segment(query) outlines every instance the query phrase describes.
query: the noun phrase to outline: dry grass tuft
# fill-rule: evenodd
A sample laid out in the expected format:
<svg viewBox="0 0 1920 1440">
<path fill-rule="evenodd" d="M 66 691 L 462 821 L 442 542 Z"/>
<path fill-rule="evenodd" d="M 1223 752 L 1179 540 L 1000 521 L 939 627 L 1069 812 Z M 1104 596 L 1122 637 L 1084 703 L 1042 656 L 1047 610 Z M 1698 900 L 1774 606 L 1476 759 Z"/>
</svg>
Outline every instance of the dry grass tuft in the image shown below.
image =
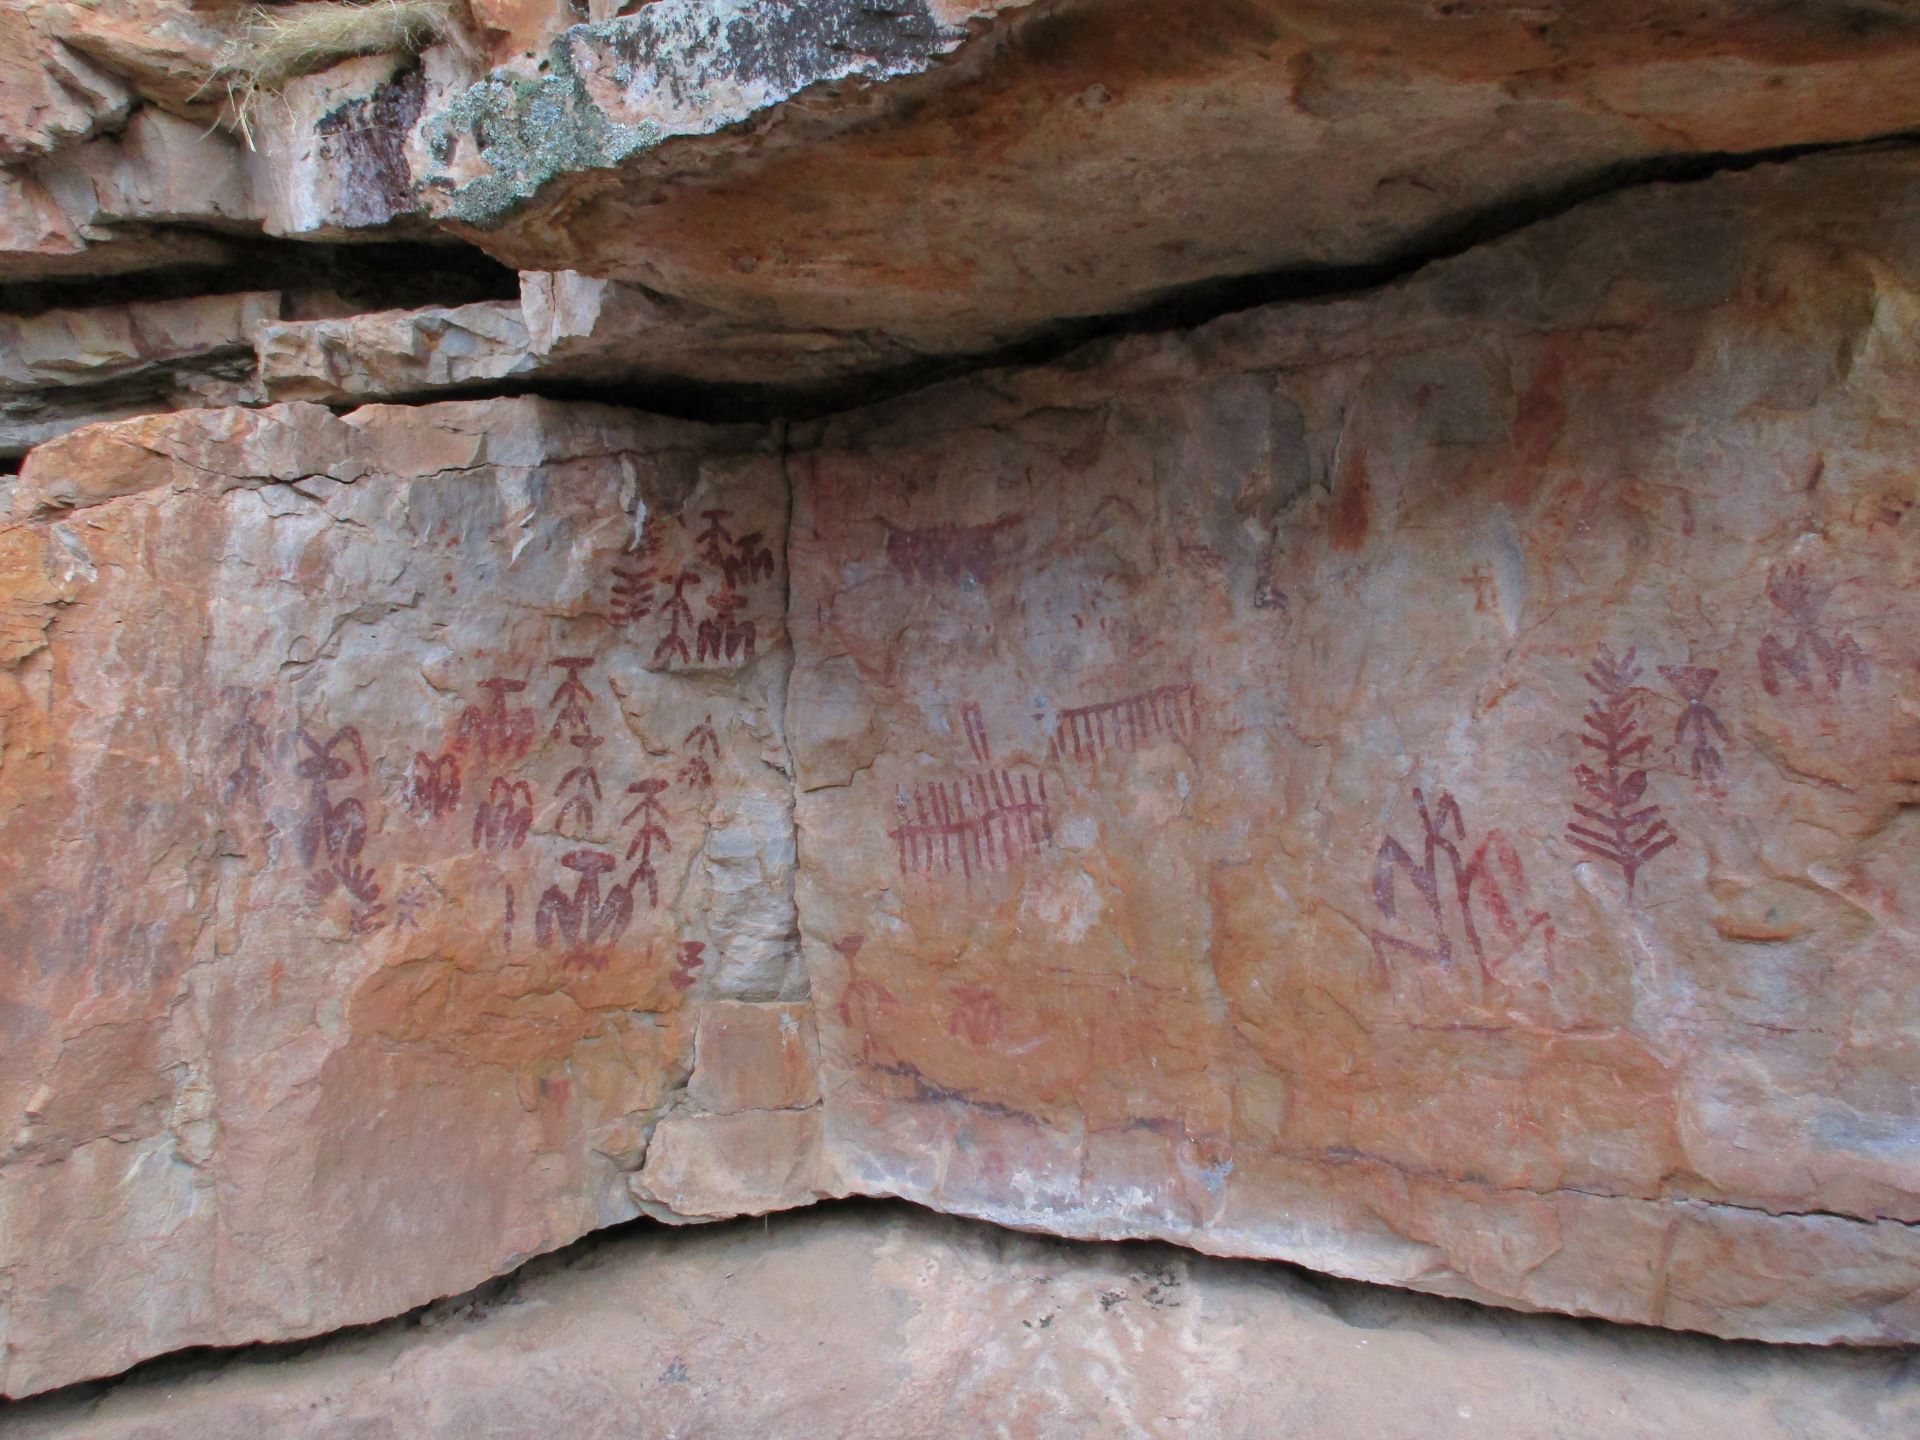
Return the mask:
<svg viewBox="0 0 1920 1440">
<path fill-rule="evenodd" d="M 323 70 L 342 60 L 358 56 L 393 53 L 414 54 L 451 33 L 453 0 L 307 0 L 297 4 L 248 10 L 241 19 L 241 27 L 207 83 L 224 88 L 241 131 L 251 145 L 250 116 L 260 95 L 276 92 L 292 79 Z"/>
</svg>

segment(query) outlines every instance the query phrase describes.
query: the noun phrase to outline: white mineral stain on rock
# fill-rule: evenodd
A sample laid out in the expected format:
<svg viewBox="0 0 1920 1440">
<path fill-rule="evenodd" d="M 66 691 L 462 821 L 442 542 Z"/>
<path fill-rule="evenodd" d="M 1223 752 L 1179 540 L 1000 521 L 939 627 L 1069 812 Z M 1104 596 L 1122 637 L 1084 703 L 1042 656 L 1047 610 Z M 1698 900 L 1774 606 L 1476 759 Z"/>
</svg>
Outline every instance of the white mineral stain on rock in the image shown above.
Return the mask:
<svg viewBox="0 0 1920 1440">
<path fill-rule="evenodd" d="M 1105 912 L 1105 904 L 1099 889 L 1091 877 L 1083 872 L 1052 874 L 1029 887 L 1022 908 L 1022 917 L 1039 927 L 1039 933 L 1064 944 L 1077 944 L 1099 924 Z"/>
</svg>

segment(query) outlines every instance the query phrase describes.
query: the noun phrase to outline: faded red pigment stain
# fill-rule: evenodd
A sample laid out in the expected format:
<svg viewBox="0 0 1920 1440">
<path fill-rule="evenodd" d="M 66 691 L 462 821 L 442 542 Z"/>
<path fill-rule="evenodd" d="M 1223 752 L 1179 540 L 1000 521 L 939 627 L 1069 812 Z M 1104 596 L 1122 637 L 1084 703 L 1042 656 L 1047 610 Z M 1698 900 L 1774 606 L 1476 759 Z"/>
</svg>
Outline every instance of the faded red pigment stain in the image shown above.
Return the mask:
<svg viewBox="0 0 1920 1440">
<path fill-rule="evenodd" d="M 1356 457 L 1348 468 L 1346 479 L 1335 499 L 1329 518 L 1331 544 L 1336 551 L 1351 551 L 1360 548 L 1367 536 L 1371 518 L 1371 497 L 1370 482 L 1364 457 Z"/>
<path fill-rule="evenodd" d="M 1524 506 L 1538 490 L 1541 467 L 1563 433 L 1567 419 L 1566 388 L 1569 366 L 1564 352 L 1557 348 L 1549 348 L 1538 363 L 1520 400 L 1512 434 L 1514 467 L 1508 478 L 1503 499 L 1509 506 Z"/>
<path fill-rule="evenodd" d="M 886 552 L 891 567 L 905 580 L 925 588 L 941 583 L 983 582 L 992 577 L 1000 561 L 999 540 L 1003 532 L 1017 531 L 1027 517 L 1016 513 L 982 526 L 939 525 L 912 529 L 896 527 L 882 517 L 880 521 L 886 532 Z"/>
</svg>

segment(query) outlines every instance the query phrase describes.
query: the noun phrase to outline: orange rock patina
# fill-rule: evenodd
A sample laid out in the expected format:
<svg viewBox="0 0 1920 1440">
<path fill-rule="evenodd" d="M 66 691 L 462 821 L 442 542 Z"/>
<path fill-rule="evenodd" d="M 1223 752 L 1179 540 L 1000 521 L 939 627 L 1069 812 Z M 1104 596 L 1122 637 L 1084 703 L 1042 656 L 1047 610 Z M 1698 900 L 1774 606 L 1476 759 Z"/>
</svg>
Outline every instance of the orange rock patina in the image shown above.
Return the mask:
<svg viewBox="0 0 1920 1440">
<path fill-rule="evenodd" d="M 332 416 L 317 406 L 195 413 L 84 431 L 34 453 L 14 500 L 39 518 L 1 531 L 7 608 L 0 791 L 0 931 L 6 1036 L 0 1088 L 14 1123 L 0 1179 L 7 1225 L 6 1389 L 18 1391 L 112 1369 L 166 1348 L 298 1334 L 392 1314 L 639 1211 L 648 1135 L 685 1086 L 701 1004 L 725 997 L 730 1018 L 803 989 L 791 936 L 791 823 L 776 705 L 784 658 L 780 463 L 750 435 L 520 400 Z"/>
<path fill-rule="evenodd" d="M 1066 1234 L 1156 1236 L 1458 1294 L 1740 1336 L 1901 1341 L 1920 1329 L 1920 1121 L 1906 966 L 1920 909 L 1920 563 L 1910 451 L 1916 252 L 1865 195 L 1912 196 L 1920 172 L 1905 156 L 1777 169 L 1600 204 L 1369 300 L 1224 320 L 1183 341 L 1132 342 L 1096 365 L 1000 376 L 824 426 L 796 471 L 791 739 L 800 794 L 800 910 L 820 1016 L 830 1146 L 853 1187 Z"/>
<path fill-rule="evenodd" d="M 296 82 L 257 152 L 164 107 L 166 66 L 137 93 L 34 62 L 0 75 L 0 101 L 34 110 L 1 181 L 23 305 L 0 329 L 11 405 L 72 380 L 61 428 L 164 369 L 200 409 L 81 428 L 36 445 L 0 494 L 0 1389 L 18 1394 L 106 1373 L 170 1349 L 304 1336 L 425 1304 L 616 1221 L 703 1221 L 866 1192 L 1070 1236 L 1140 1236 L 1505 1304 L 1763 1339 L 1900 1343 L 1920 1329 L 1920 1007 L 1907 974 L 1920 937 L 1920 493 L 1915 481 L 1920 165 L 1910 147 L 1796 159 L 1689 184 L 1640 184 L 1348 298 L 1268 307 L 822 416 L 727 426 L 533 398 L 360 408 L 229 405 L 213 379 L 331 401 L 609 375 L 762 384 L 882 373 L 1256 266 L 1379 263 L 1463 208 L 1654 154 L 1865 134 L 1920 53 L 1903 18 L 1865 42 L 1780 13 L 1729 40 L 1718 7 L 1671 32 L 1591 6 L 1481 53 L 1507 12 L 1471 3 L 1431 52 L 1396 54 L 1390 4 L 1321 36 L 1333 7 L 1260 3 L 1107 54 L 1097 8 L 956 3 L 907 9 L 913 43 L 852 53 L 829 25 L 787 73 L 725 71 L 743 52 L 683 3 L 566 32 L 576 58 L 659 40 L 647 63 L 595 75 L 601 100 L 676 109 L 676 144 L 541 179 L 485 242 L 511 258 L 599 265 L 390 314 L 257 276 L 231 291 L 68 306 L 60 274 L 214 262 L 248 229 L 309 237 L 427 224 L 415 167 L 466 79 L 451 39 L 420 58 L 365 55 Z M 895 254 L 899 207 L 836 209 L 852 178 L 922 167 L 967 192 L 950 251 Z M 1358 163 L 1275 224 L 1264 154 L 1227 145 L 1270 111 Z M 1447 115 L 1421 165 L 1384 174 L 1368 96 L 1422 93 Z M 563 18 L 549 5 L 481 6 L 484 58 L 516 63 Z M 1111 248 L 1100 208 L 1063 205 L 1041 134 L 1075 139 L 1080 191 L 1155 222 Z M 1101 168 L 1134 134 L 1159 137 L 1146 190 Z M 868 261 L 817 275 L 846 223 L 867 228 Z M 131 0 L 99 11 L 95 48 L 134 44 Z M 1427 183 L 1500 133 L 1512 164 Z M 653 94 L 697 61 L 727 85 Z M 251 331 L 264 363 L 208 378 Z M 1331 168 L 1305 141 L 1283 147 L 1308 180 Z M 819 223 L 763 256 L 797 206 Z M 1039 267 L 1017 230 L 1060 240 Z"/>
</svg>

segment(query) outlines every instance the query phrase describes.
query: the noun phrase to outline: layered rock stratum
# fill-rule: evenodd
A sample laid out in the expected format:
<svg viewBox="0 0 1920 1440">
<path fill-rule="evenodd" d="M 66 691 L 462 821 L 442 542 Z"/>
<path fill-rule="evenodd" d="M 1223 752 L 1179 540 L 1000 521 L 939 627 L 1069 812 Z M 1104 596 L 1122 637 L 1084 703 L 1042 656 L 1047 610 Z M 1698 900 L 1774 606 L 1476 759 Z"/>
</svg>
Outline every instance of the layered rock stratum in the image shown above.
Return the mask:
<svg viewBox="0 0 1920 1440">
<path fill-rule="evenodd" d="M 26 1396 L 195 1347 L 290 1341 L 415 1311 L 636 1216 L 680 1225 L 876 1196 L 1066 1238 L 1143 1239 L 1495 1304 L 1757 1341 L 1906 1345 L 1920 1328 L 1920 1024 L 1905 971 L 1920 939 L 1920 569 L 1913 397 L 1920 392 L 1920 153 L 1907 142 L 1920 21 L 1907 7 L 1311 6 L 650 4 L 445 6 L 422 54 L 355 54 L 252 96 L 232 84 L 232 7 L 111 1 L 7 10 L 0 424 L 0 667 L 0 1391 Z M 992 1268 L 960 1227 L 888 1221 L 904 1265 Z M 467 1361 L 395 1333 L 380 1341 L 444 1386 Z M 905 1305 L 898 1274 L 858 1270 L 847 1305 Z M 1179 1423 L 1252 1424 L 1251 1389 Z M 816 1275 L 848 1230 L 795 1228 Z M 1837 1365 L 1821 1434 L 1839 1434 L 1854 1372 Z M 516 1337 L 535 1370 L 587 1340 Z M 1195 1345 L 1240 1346 L 1268 1298 Z M 928 1343 L 1004 1345 L 989 1320 Z"/>
</svg>

